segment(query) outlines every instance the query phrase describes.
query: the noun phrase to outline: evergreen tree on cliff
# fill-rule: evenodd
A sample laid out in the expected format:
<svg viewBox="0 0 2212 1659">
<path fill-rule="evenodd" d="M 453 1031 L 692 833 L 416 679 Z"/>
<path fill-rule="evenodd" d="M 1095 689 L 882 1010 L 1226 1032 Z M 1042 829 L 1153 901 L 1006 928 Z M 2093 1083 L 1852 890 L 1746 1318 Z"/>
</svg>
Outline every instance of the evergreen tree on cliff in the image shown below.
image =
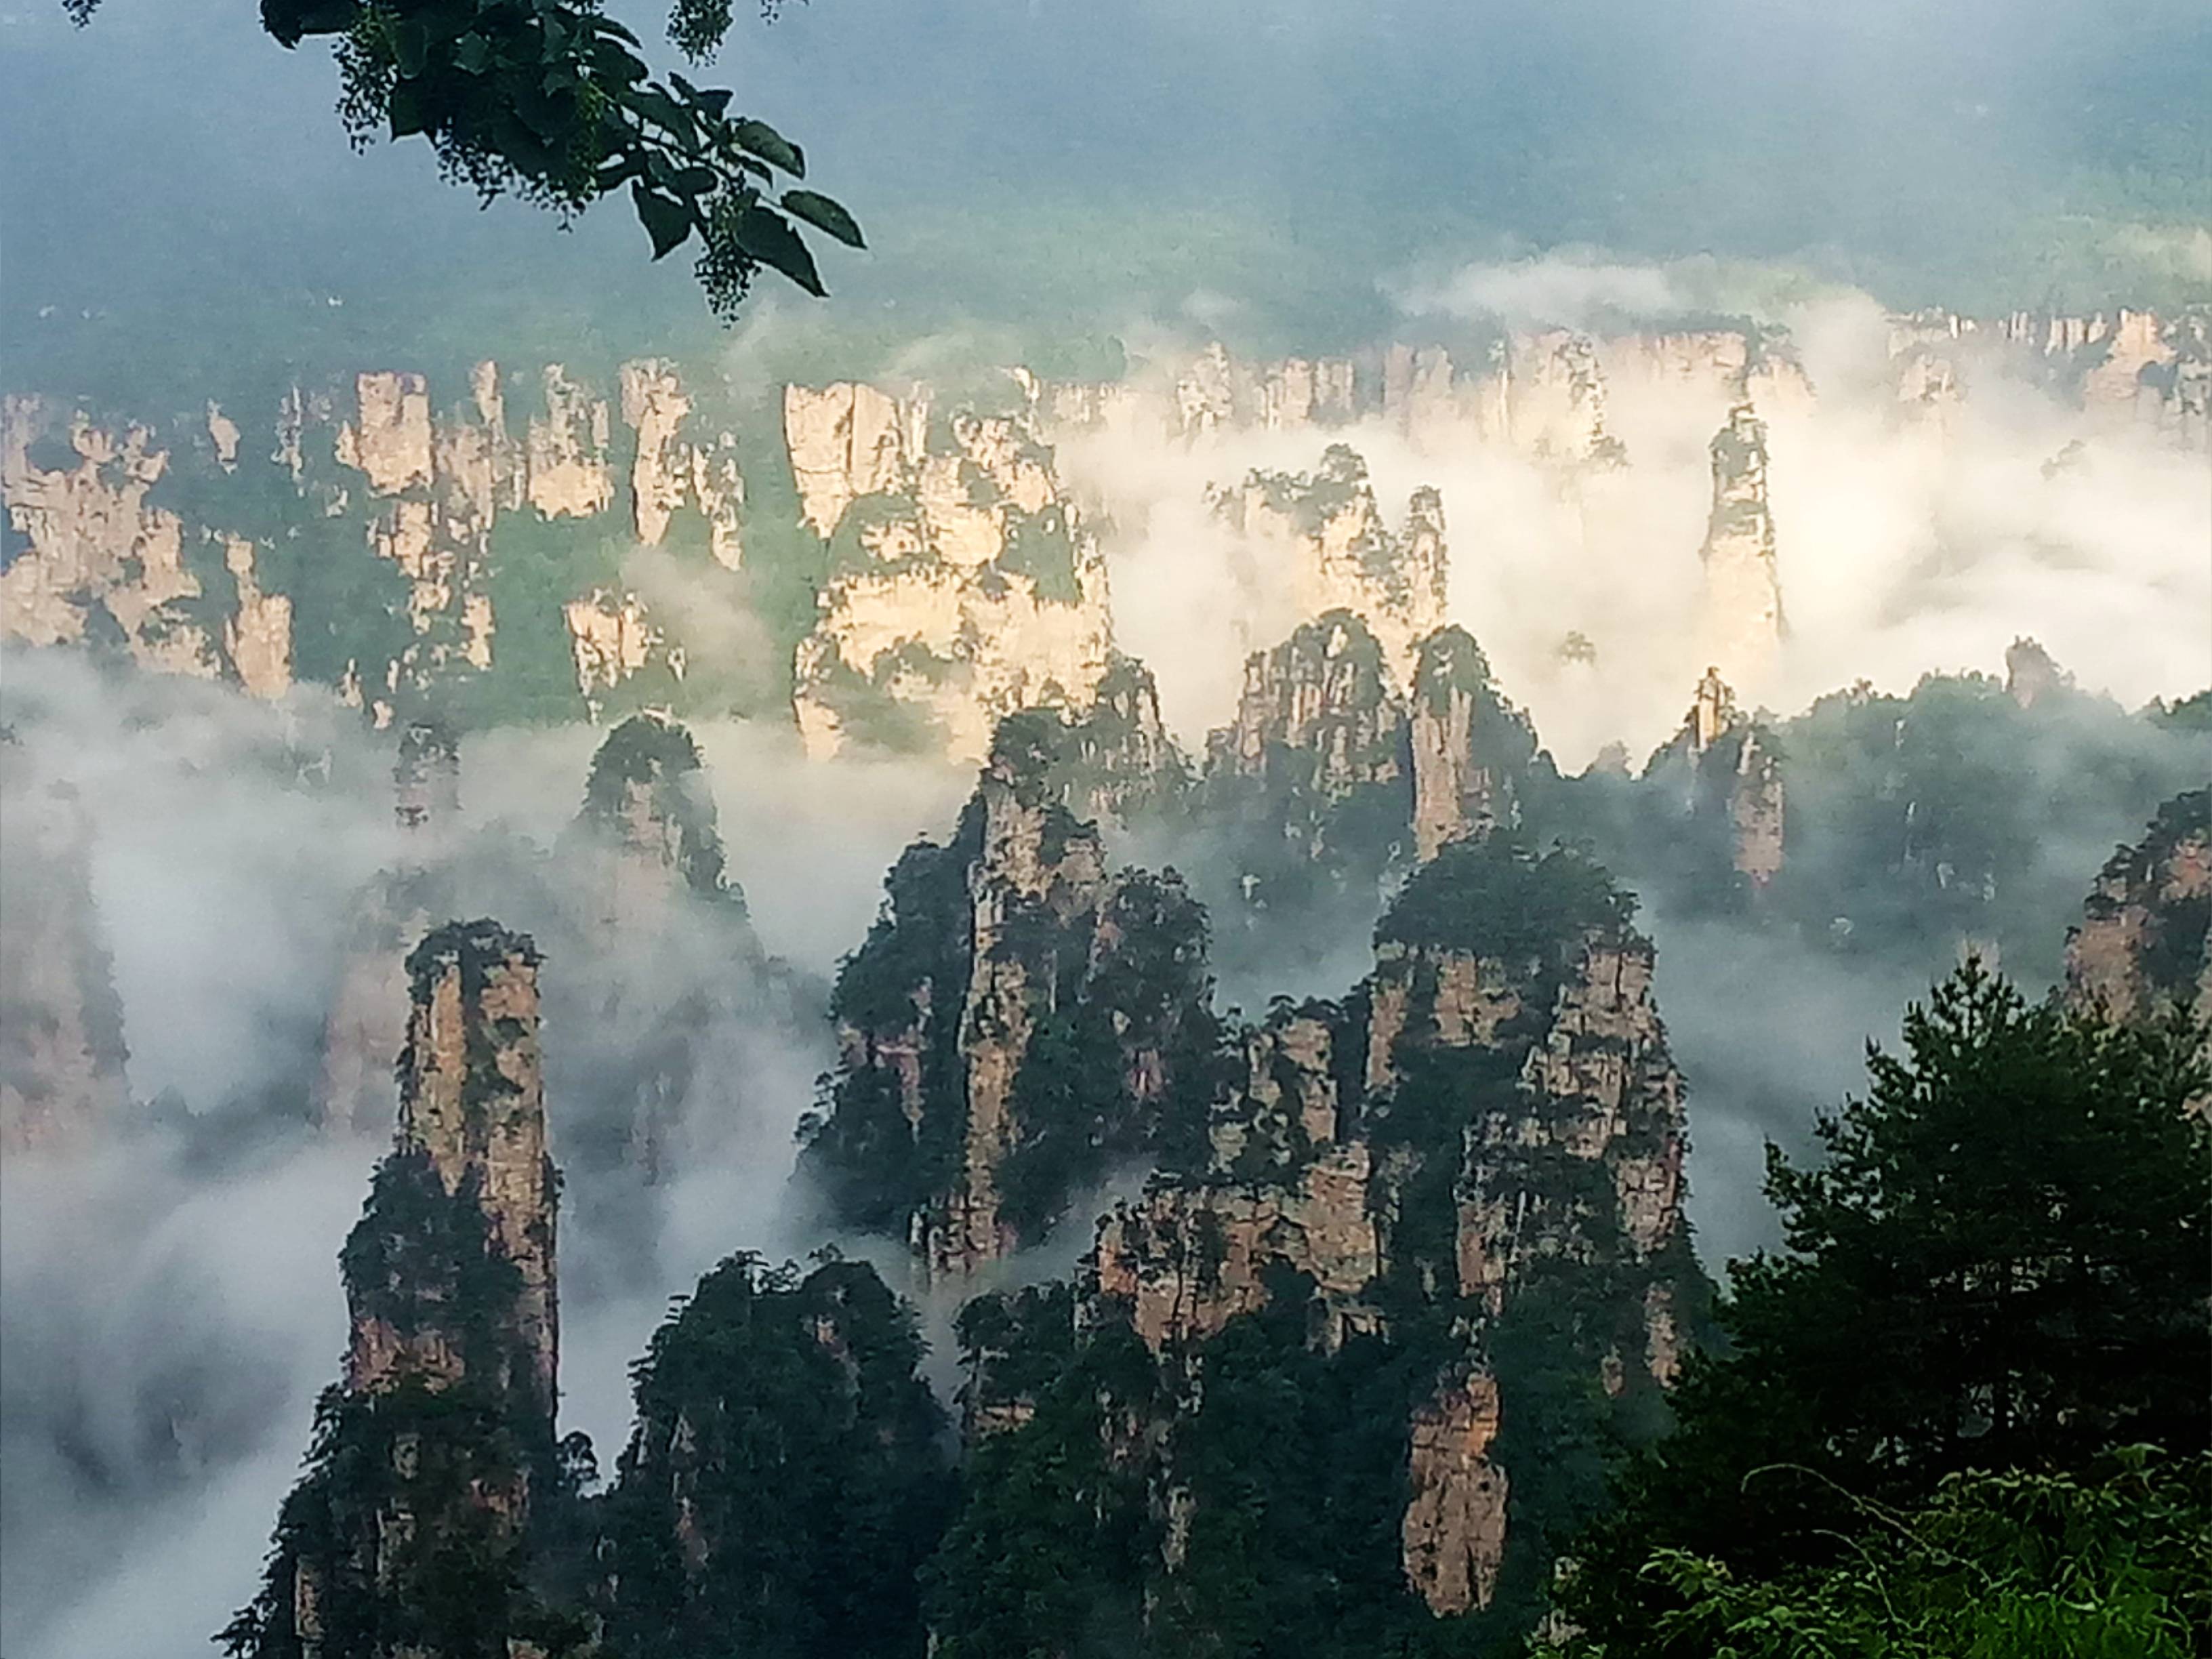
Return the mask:
<svg viewBox="0 0 2212 1659">
<path fill-rule="evenodd" d="M 1732 1345 L 1723 1357 L 1692 1362 L 1674 1398 L 1679 1430 L 1628 1470 L 1620 1511 L 1584 1542 L 1567 1611 L 1612 1656 L 1710 1654 L 1714 1626 L 1690 1614 L 1699 1585 L 1664 1566 L 1688 1557 L 1740 1580 L 1836 1565 L 1877 1505 L 1923 1504 L 1961 1471 L 2018 1471 L 2039 1480 L 2094 1470 L 2108 1449 L 2144 1443 L 2187 1453 L 2212 1436 L 2208 1394 L 2208 1128 L 2185 1104 L 2206 1087 L 2197 1027 L 2185 1014 L 2132 1026 L 2028 1000 L 1972 962 L 1905 1016 L 1902 1054 L 1870 1053 L 1869 1093 L 1820 1125 L 1826 1163 L 1807 1169 L 1771 1152 L 1768 1188 L 1784 1220 L 1785 1249 L 1738 1264 L 1721 1318 Z"/>
</svg>

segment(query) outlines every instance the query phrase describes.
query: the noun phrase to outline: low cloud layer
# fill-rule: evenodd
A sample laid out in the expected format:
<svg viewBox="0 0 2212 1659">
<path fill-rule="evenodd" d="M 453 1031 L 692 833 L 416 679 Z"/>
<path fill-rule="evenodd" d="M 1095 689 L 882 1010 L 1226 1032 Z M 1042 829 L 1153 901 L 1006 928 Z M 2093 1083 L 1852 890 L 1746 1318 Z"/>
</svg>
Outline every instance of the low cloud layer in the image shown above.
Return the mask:
<svg viewBox="0 0 2212 1659">
<path fill-rule="evenodd" d="M 1978 363 L 1960 401 L 1926 410 L 1900 404 L 1887 315 L 1864 295 L 1788 302 L 1765 319 L 1787 330 L 1812 395 L 1778 385 L 1754 396 L 1767 426 L 1780 582 L 1790 633 L 1771 674 L 1738 685 L 1746 700 L 1788 712 L 1862 678 L 1902 691 L 1925 672 L 2000 671 L 2004 647 L 2021 635 L 2039 638 L 2087 686 L 2133 706 L 2212 684 L 2212 647 L 2200 621 L 2212 608 L 2212 508 L 2201 447 L 2112 409 L 2086 412 L 2039 386 Z M 1367 459 L 1384 517 L 1395 522 L 1419 484 L 1441 490 L 1450 549 L 1450 615 L 1482 642 L 1508 695 L 1528 708 L 1562 764 L 1577 768 L 1610 741 L 1643 755 L 1673 730 L 1700 672 L 1701 548 L 1712 495 L 1707 446 L 1728 417 L 1730 395 L 1717 380 L 1654 372 L 1611 377 L 1606 424 L 1626 451 L 1626 468 L 1571 477 L 1559 465 L 1463 422 L 1407 431 L 1376 419 L 1337 432 L 1235 430 L 1182 442 L 1139 425 L 1072 437 L 1060 445 L 1063 470 L 1107 514 L 1117 637 L 1158 673 L 1167 719 L 1191 748 L 1233 713 L 1242 653 L 1275 644 L 1294 623 L 1285 574 L 1207 510 L 1208 488 L 1236 486 L 1250 470 L 1311 471 L 1328 442 L 1348 442 Z M 1613 299 L 1698 312 L 1678 268 L 1549 262 L 1462 271 L 1455 290 L 1503 320 L 1565 322 Z M 1572 633 L 1595 647 L 1595 663 L 1564 661 L 1559 646 Z"/>
</svg>

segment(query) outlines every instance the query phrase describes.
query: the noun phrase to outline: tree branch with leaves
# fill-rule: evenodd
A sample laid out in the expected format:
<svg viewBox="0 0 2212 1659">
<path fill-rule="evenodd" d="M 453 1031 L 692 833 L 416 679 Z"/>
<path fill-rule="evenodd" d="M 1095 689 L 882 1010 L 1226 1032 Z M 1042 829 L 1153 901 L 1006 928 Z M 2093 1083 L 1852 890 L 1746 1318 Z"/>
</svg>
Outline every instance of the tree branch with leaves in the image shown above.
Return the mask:
<svg viewBox="0 0 2212 1659">
<path fill-rule="evenodd" d="M 777 273 L 817 297 L 827 293 L 802 225 L 855 249 L 866 245 L 854 217 L 830 197 L 805 187 L 805 154 L 766 122 L 730 112 L 731 91 L 696 86 L 679 72 L 656 76 L 635 34 L 591 0 L 261 0 L 264 28 L 287 49 L 313 37 L 332 37 L 342 82 L 337 110 L 353 145 L 420 137 L 434 149 L 444 176 L 489 200 L 509 195 L 571 216 L 617 191 L 627 191 L 657 260 L 696 243 L 696 273 L 710 308 L 730 320 L 763 270 Z M 667 30 L 677 48 L 694 66 L 712 61 L 732 26 L 731 0 L 675 0 Z M 88 22 L 102 0 L 62 0 L 73 21 Z"/>
</svg>

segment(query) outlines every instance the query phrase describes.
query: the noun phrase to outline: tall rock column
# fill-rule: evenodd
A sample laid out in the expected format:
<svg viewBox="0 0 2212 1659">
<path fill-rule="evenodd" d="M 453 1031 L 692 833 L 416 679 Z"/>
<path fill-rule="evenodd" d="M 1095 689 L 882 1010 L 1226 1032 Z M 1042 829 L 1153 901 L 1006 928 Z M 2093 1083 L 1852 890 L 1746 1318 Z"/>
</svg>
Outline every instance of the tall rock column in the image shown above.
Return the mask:
<svg viewBox="0 0 2212 1659">
<path fill-rule="evenodd" d="M 340 1258 L 351 1325 L 343 1382 L 322 1396 L 303 1477 L 282 1505 L 263 1589 L 219 1639 L 232 1654 L 252 1659 L 539 1659 L 588 1650 L 586 1626 L 551 1613 L 529 1588 L 533 1516 L 572 1495 L 553 1437 L 558 1353 L 554 1226 L 557 1176 L 547 1153 L 538 1046 L 537 951 L 529 939 L 484 921 L 441 926 L 408 958 L 412 1000 L 395 1146 L 375 1170 L 367 1206 Z"/>
<path fill-rule="evenodd" d="M 1382 644 L 1394 679 L 1401 685 L 1413 670 L 1416 645 L 1444 622 L 1448 559 L 1440 494 L 1428 486 L 1413 492 L 1403 526 L 1395 533 L 1384 523 L 1364 459 L 1347 445 L 1332 444 L 1312 474 L 1251 472 L 1240 490 L 1216 496 L 1217 511 L 1232 526 L 1277 551 L 1299 611 L 1314 619 L 1342 609 L 1357 616 Z"/>
<path fill-rule="evenodd" d="M 934 1279 L 964 1275 L 1045 1236 L 1082 1188 L 1103 1177 L 1111 1159 L 1152 1155 L 1170 1124 L 1201 1119 L 1215 1044 L 1203 913 L 1172 875 L 1108 871 L 1098 832 L 1061 805 L 1054 762 L 1067 733 L 1051 714 L 1030 714 L 1003 723 L 991 761 L 948 843 L 917 842 L 890 872 L 887 912 L 842 968 L 833 999 L 841 1050 L 826 1115 L 808 1124 L 801 1166 L 844 1224 L 903 1236 L 925 1273 Z"/>
<path fill-rule="evenodd" d="M 1519 821 L 1519 787 L 1535 753 L 1536 741 L 1530 721 L 1498 693 L 1482 650 L 1464 630 L 1450 626 L 1421 641 L 1414 671 L 1411 700 L 1411 744 L 1414 787 L 1413 824 L 1418 858 L 1430 860 L 1449 842 Z"/>
<path fill-rule="evenodd" d="M 1739 684 L 1760 684 L 1775 660 L 1785 627 L 1776 551 L 1776 533 L 1768 501 L 1767 428 L 1747 403 L 1736 405 L 1710 447 L 1714 497 L 1701 556 L 1704 572 L 1704 634 L 1717 670 Z"/>
<path fill-rule="evenodd" d="M 1692 821 L 1711 826 L 1711 855 L 1717 859 L 1723 846 L 1733 878 L 1755 897 L 1772 886 L 1785 861 L 1786 796 L 1779 742 L 1769 726 L 1743 709 L 1717 666 L 1709 668 L 1697 686 L 1692 705 L 1674 738 L 1654 754 L 1645 769 L 1646 778 L 1680 792 L 1683 810 Z"/>
<path fill-rule="evenodd" d="M 406 1042 L 398 1066 L 400 1096 L 395 1159 L 426 1167 L 446 1195 L 481 1210 L 488 1251 L 514 1269 L 516 1281 L 501 1305 L 483 1310 L 508 1352 L 500 1357 L 500 1382 L 551 1423 L 557 1362 L 557 1292 L 554 1259 L 556 1176 L 547 1149 L 538 1024 L 538 951 L 529 938 L 481 921 L 443 926 L 425 938 L 407 960 L 411 1002 Z M 347 1369 L 349 1387 L 369 1392 L 406 1375 L 447 1377 L 468 1358 L 453 1333 L 434 1316 L 408 1328 L 376 1313 L 378 1287 L 353 1285 L 354 1328 Z"/>
</svg>

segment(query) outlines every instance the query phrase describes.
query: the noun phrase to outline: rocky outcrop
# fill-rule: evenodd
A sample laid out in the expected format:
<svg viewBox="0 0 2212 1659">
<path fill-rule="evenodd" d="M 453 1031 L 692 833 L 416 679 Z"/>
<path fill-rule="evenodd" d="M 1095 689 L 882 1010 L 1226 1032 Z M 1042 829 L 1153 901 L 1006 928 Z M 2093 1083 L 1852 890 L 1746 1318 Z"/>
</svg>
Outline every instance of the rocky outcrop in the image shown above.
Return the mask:
<svg viewBox="0 0 2212 1659">
<path fill-rule="evenodd" d="M 1482 650 L 1465 630 L 1450 626 L 1420 641 L 1410 696 L 1410 745 L 1413 784 L 1413 830 L 1417 857 L 1425 861 L 1451 841 L 1520 822 L 1519 793 L 1538 748 L 1530 720 L 1498 694 Z"/>
<path fill-rule="evenodd" d="M 1008 721 L 951 842 L 910 848 L 890 876 L 888 912 L 842 971 L 833 1003 L 842 1048 L 827 1115 L 810 1125 L 804 1164 L 842 1221 L 902 1236 L 932 1277 L 962 1277 L 1044 1234 L 1079 1187 L 1103 1176 L 1109 1162 L 1153 1147 L 1204 1079 L 1211 1030 L 1202 915 L 1173 878 L 1109 872 L 1096 831 L 1059 805 L 1052 775 L 1056 733 L 1038 716 Z"/>
<path fill-rule="evenodd" d="M 70 642 L 123 647 L 138 662 L 160 670 L 214 678 L 224 666 L 217 639 L 201 617 L 210 566 L 228 569 L 228 552 L 217 553 L 209 532 L 149 499 L 169 468 L 170 456 L 148 426 L 132 424 L 111 431 L 79 413 L 63 420 L 37 398 L 10 396 L 0 408 L 0 485 L 15 546 L 0 575 L 0 627 L 8 636 L 41 645 Z M 252 578 L 251 544 L 238 557 Z M 256 660 L 257 675 L 266 679 L 266 663 Z"/>
<path fill-rule="evenodd" d="M 590 947 L 591 957 L 570 979 L 594 1022 L 595 1042 L 576 1075 L 594 1107 L 594 1122 L 571 1141 L 572 1160 L 588 1180 L 616 1164 L 651 1182 L 663 1179 L 726 1127 L 748 1089 L 744 1079 L 715 1078 L 719 1042 L 767 1007 L 760 1000 L 775 973 L 752 930 L 743 890 L 728 875 L 712 785 L 697 744 L 684 726 L 654 710 L 630 717 L 611 732 L 595 753 L 578 816 L 561 846 L 564 908 Z M 711 1116 L 698 1109 L 709 1099 L 720 1106 Z"/>
<path fill-rule="evenodd" d="M 1125 824 L 1171 815 L 1182 804 L 1190 784 L 1189 768 L 1161 719 L 1156 680 L 1149 669 L 1134 659 L 1116 654 L 1100 684 L 1090 708 L 1066 720 L 1066 735 L 1059 743 L 1055 771 L 1064 804 L 1080 819 L 1114 819 Z"/>
<path fill-rule="evenodd" d="M 82 1151 L 97 1144 L 114 1127 L 128 1099 L 122 1014 L 90 883 L 91 824 L 69 784 L 37 775 L 30 756 L 9 732 L 0 726 L 0 1153 Z"/>
<path fill-rule="evenodd" d="M 1415 646 L 1444 621 L 1447 566 L 1441 498 L 1426 486 L 1413 492 L 1402 527 L 1394 533 L 1383 522 L 1363 459 L 1348 445 L 1330 445 L 1315 473 L 1297 475 L 1254 471 L 1237 492 L 1217 495 L 1217 509 L 1226 522 L 1261 545 L 1271 565 L 1286 572 L 1293 602 L 1301 616 L 1315 619 L 1340 610 L 1357 615 L 1383 646 L 1396 682 L 1403 684 L 1412 671 Z"/>
<path fill-rule="evenodd" d="M 1760 684 L 1770 672 L 1785 631 L 1773 523 L 1768 503 L 1766 428 L 1747 403 L 1737 405 L 1711 445 L 1713 504 L 1700 556 L 1704 570 L 1703 628 L 1711 658 L 1736 683 Z"/>
<path fill-rule="evenodd" d="M 1709 667 L 1699 683 L 1680 731 L 1647 762 L 1644 778 L 1673 795 L 1678 814 L 1695 826 L 1702 841 L 1725 853 L 1727 872 L 1753 896 L 1769 890 L 1784 867 L 1785 857 L 1786 799 L 1778 738 L 1764 720 L 1744 711 L 1717 667 Z"/>
<path fill-rule="evenodd" d="M 486 1252 L 513 1270 L 503 1293 L 481 1312 L 486 1329 L 497 1334 L 496 1385 L 550 1429 L 555 1404 L 558 1331 L 555 1244 L 556 1174 L 547 1151 L 538 1021 L 538 953 L 529 939 L 483 921 L 449 924 L 429 933 L 408 957 L 410 1003 L 406 1042 L 398 1061 L 399 1108 L 393 1164 L 428 1175 L 446 1198 L 461 1200 L 482 1214 Z M 380 1281 L 349 1277 L 353 1322 L 345 1382 L 355 1394 L 374 1393 L 411 1377 L 444 1387 L 471 1373 L 472 1336 L 453 1328 L 419 1276 L 400 1271 Z M 366 1262 L 371 1249 L 394 1254 L 405 1241 L 358 1235 L 349 1245 L 349 1265 Z"/>
<path fill-rule="evenodd" d="M 702 901 L 727 905 L 738 921 L 745 915 L 742 891 L 728 881 L 712 787 L 696 743 L 685 726 L 655 710 L 633 715 L 611 732 L 594 754 L 575 830 L 585 844 L 605 855 L 608 867 L 599 915 L 609 933 L 651 933 L 680 891 Z"/>
<path fill-rule="evenodd" d="M 1402 1555 L 1407 1583 L 1434 1613 L 1444 1615 L 1463 1613 L 1491 1604 L 1507 1541 L 1508 1478 L 1489 1455 L 1500 1425 L 1500 1399 L 1495 1379 L 1480 1371 L 1440 1384 L 1436 1395 L 1415 1413 L 1412 1423 L 1408 1473 L 1409 1499 L 1402 1523 Z"/>
<path fill-rule="evenodd" d="M 2062 997 L 2077 1010 L 2100 1007 L 2117 1020 L 2145 1019 L 2176 1002 L 2191 1009 L 2200 1019 L 2212 1017 L 2212 792 L 2198 790 L 2179 796 L 2163 805 L 2140 843 L 2118 849 L 2103 868 L 2085 904 L 2082 922 L 2068 933 Z"/>
<path fill-rule="evenodd" d="M 219 1638 L 231 1653 L 259 1659 L 346 1653 L 380 1659 L 451 1659 L 580 1653 L 589 1645 L 583 1626 L 553 1616 L 526 1587 L 534 1510 L 567 1496 L 553 1437 L 557 1341 L 554 1234 L 557 1178 L 547 1153 L 538 1033 L 537 951 L 527 939 L 483 921 L 446 924 L 423 939 L 409 958 L 412 1011 L 401 1066 L 398 1137 L 341 1257 L 351 1325 L 343 1383 L 324 1395 L 304 1477 L 283 1504 L 263 1590 Z"/>
<path fill-rule="evenodd" d="M 1225 818 L 1264 819 L 1271 845 L 1278 827 L 1286 850 L 1302 863 L 1365 850 L 1373 828 L 1402 826 L 1410 819 L 1411 769 L 1403 714 L 1382 646 L 1358 615 L 1340 610 L 1300 627 L 1283 645 L 1248 658 L 1235 723 L 1209 734 L 1204 791 L 1206 810 Z"/>
<path fill-rule="evenodd" d="M 1626 464 L 1627 453 L 1607 425 L 1607 385 L 1597 342 L 1587 335 L 1563 331 L 1513 337 L 1498 354 L 1492 373 L 1480 394 L 1492 434 L 1538 457 L 1574 466 L 1607 467 Z"/>
<path fill-rule="evenodd" d="M 709 551 L 717 563 L 733 571 L 743 564 L 742 523 L 744 489 L 733 434 L 725 430 L 710 437 L 689 431 L 695 400 L 685 390 L 676 365 L 660 358 L 625 362 L 619 370 L 622 419 L 635 433 L 636 450 L 630 477 L 634 529 L 641 544 L 660 546 L 676 514 L 690 507 L 705 523 Z"/>
<path fill-rule="evenodd" d="M 1902 402 L 1940 404 L 1959 398 L 1978 368 L 1985 364 L 2002 374 L 2026 374 L 2095 413 L 2126 416 L 2199 443 L 2212 427 L 2212 314 L 2200 306 L 2165 315 L 2130 309 L 2078 314 L 2021 311 L 1995 318 L 1973 318 L 1938 310 L 1892 318 L 1888 348 Z"/>
<path fill-rule="evenodd" d="M 2033 639 L 2018 638 L 2005 650 L 2006 693 L 2022 709 L 2031 709 L 2039 702 L 2073 690 L 2073 677 L 2061 669 L 2045 647 Z"/>
<path fill-rule="evenodd" d="M 495 650 L 495 570 L 504 570 L 527 607 L 522 627 L 537 632 L 565 621 L 581 696 L 595 701 L 648 669 L 683 672 L 678 653 L 637 594 L 611 582 L 605 544 L 674 544 L 725 570 L 741 566 L 744 488 L 733 431 L 705 417 L 706 400 L 665 361 L 645 358 L 619 368 L 619 408 L 556 363 L 536 377 L 535 409 L 511 420 L 508 380 L 490 362 L 475 366 L 466 395 L 447 409 L 422 374 L 368 370 L 339 387 L 294 386 L 279 400 L 272 452 L 251 444 L 248 411 L 216 408 L 163 426 L 96 420 L 82 410 L 32 398 L 10 398 L 0 426 L 0 483 L 11 531 L 0 571 L 0 629 L 33 642 L 119 646 L 147 666 L 234 680 L 258 696 L 279 696 L 298 676 L 323 680 L 387 725 L 433 693 L 485 675 L 505 661 Z M 525 656 L 551 641 L 521 636 L 512 647 Z M 636 441 L 622 477 L 623 436 Z"/>
<path fill-rule="evenodd" d="M 1118 1206 L 1100 1222 L 1096 1245 L 1095 1294 L 1125 1304 L 1133 1329 L 1155 1354 L 1184 1347 L 1218 1333 L 1232 1318 L 1261 1308 L 1267 1299 L 1266 1271 L 1279 1266 L 1309 1277 L 1326 1311 L 1322 1340 L 1333 1347 L 1351 1330 L 1373 1328 L 1378 1316 L 1358 1300 L 1374 1279 L 1382 1261 L 1375 1219 L 1368 1212 L 1370 1152 L 1356 1142 L 1310 1159 L 1286 1182 L 1156 1188 L 1141 1200 Z"/>
<path fill-rule="evenodd" d="M 1411 696 L 1401 696 L 1381 645 L 1358 616 L 1339 610 L 1300 628 L 1281 646 L 1249 658 L 1235 724 L 1212 732 L 1194 812 L 1210 840 L 1209 855 L 1231 860 L 1237 890 L 1216 898 L 1251 930 L 1264 913 L 1303 914 L 1316 903 L 1372 905 L 1380 884 L 1456 839 L 1517 823 L 1531 787 L 1551 769 L 1528 720 L 1498 693 L 1482 650 L 1463 629 L 1445 627 L 1416 643 Z"/>
<path fill-rule="evenodd" d="M 1501 1450 L 1500 1428 L 1557 1385 L 1557 1372 L 1529 1368 L 1518 1331 L 1552 1320 L 1559 1297 L 1577 1300 L 1571 1352 L 1600 1398 L 1650 1397 L 1679 1367 L 1682 1296 L 1698 1282 L 1683 1219 L 1684 1095 L 1652 995 L 1653 947 L 1629 925 L 1632 906 L 1600 868 L 1565 850 L 1539 857 L 1502 830 L 1449 843 L 1417 872 L 1378 930 L 1375 972 L 1345 1005 L 1283 1006 L 1243 1040 L 1244 1067 L 1216 1112 L 1202 1161 L 1168 1170 L 1103 1218 L 1084 1288 L 1086 1328 L 1125 1324 L 1166 1369 L 1186 1412 L 1206 1395 L 1210 1339 L 1287 1294 L 1305 1298 L 1301 1340 L 1330 1352 L 1358 1334 L 1443 1360 L 1432 1382 L 1407 1394 L 1401 1569 L 1407 1585 L 1439 1617 L 1487 1607 L 1509 1549 L 1543 1550 L 1508 1531 L 1508 1485 L 1541 1498 L 1554 1474 L 1532 1428 L 1516 1462 Z M 1167 1525 L 1187 1540 L 1206 1527 L 1204 1491 L 1174 1468 L 1173 1435 L 1154 1489 L 1176 1492 Z"/>
<path fill-rule="evenodd" d="M 1054 477 L 1052 453 L 1021 417 L 933 413 L 924 398 L 901 404 L 866 387 L 842 384 L 817 392 L 787 389 L 786 435 L 805 522 L 830 541 L 830 573 L 817 598 L 817 622 L 795 657 L 794 708 L 810 752 L 828 755 L 854 738 L 981 760 L 999 719 L 1030 706 L 1089 707 L 1108 671 L 1112 654 L 1104 562 L 1092 535 Z"/>
</svg>

